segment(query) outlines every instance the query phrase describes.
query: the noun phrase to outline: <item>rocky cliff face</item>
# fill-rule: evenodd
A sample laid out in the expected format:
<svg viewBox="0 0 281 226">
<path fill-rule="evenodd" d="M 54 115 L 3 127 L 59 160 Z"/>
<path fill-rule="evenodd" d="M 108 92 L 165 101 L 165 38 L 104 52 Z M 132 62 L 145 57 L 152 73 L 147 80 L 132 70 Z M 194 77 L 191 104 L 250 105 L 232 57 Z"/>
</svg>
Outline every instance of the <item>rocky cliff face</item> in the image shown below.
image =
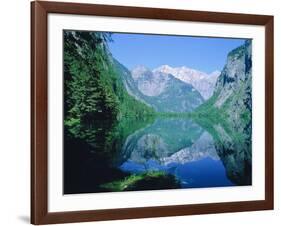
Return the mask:
<svg viewBox="0 0 281 226">
<path fill-rule="evenodd" d="M 235 126 L 235 129 L 239 129 L 242 133 L 244 129 L 251 130 L 251 117 L 252 99 L 251 95 L 252 85 L 252 49 L 251 40 L 245 42 L 245 44 L 235 49 L 229 53 L 227 58 L 227 62 L 222 72 L 217 81 L 215 88 L 215 94 L 216 98 L 214 103 L 214 107 L 222 109 L 226 112 L 230 122 Z"/>
<path fill-rule="evenodd" d="M 136 96 L 134 92 L 138 93 L 141 92 L 142 99 L 149 105 L 153 107 L 156 111 L 161 112 L 190 112 L 203 103 L 204 100 L 198 91 L 190 84 L 182 81 L 169 74 L 163 73 L 159 71 L 154 72 L 150 70 L 143 66 L 139 66 L 132 70 L 131 74 L 131 78 L 132 78 L 138 91 L 135 89 L 131 89 L 127 92 L 132 93 Z M 127 84 L 127 81 L 131 80 L 129 77 L 124 80 Z M 127 72 L 126 77 L 130 76 Z M 136 95 L 140 96 L 139 94 Z"/>
<path fill-rule="evenodd" d="M 173 68 L 168 65 L 163 65 L 153 70 L 153 72 L 159 72 L 172 75 L 176 78 L 184 82 L 192 85 L 202 96 L 205 100 L 209 99 L 212 96 L 218 76 L 220 75 L 220 71 L 215 71 L 210 74 L 186 67 L 185 66 L 181 67 L 177 67 Z"/>
<path fill-rule="evenodd" d="M 202 124 L 202 126 L 210 130 L 213 135 L 217 152 L 225 167 L 228 177 L 234 182 L 239 185 L 250 185 L 252 182 L 252 94 L 252 49 L 251 40 L 247 40 L 243 45 L 235 49 L 228 54 L 227 61 L 216 83 L 213 96 L 196 110 L 198 114 L 197 120 Z"/>
<path fill-rule="evenodd" d="M 138 88 L 133 78 L 131 73 L 127 68 L 117 61 L 118 60 L 113 59 L 114 64 L 122 81 L 125 88 L 129 95 L 132 96 L 139 101 L 140 101 L 151 107 L 151 105 L 147 102 L 145 101 L 146 97 Z"/>
<path fill-rule="evenodd" d="M 219 70 L 214 72 L 209 74 L 185 67 L 173 68 L 167 65 L 163 65 L 153 70 L 148 69 L 144 66 L 138 66 L 130 72 L 124 66 L 117 62 L 119 65 L 124 84 L 129 94 L 153 107 L 157 112 L 191 112 L 209 98 L 213 93 L 217 79 L 220 74 Z"/>
<path fill-rule="evenodd" d="M 138 66 L 132 70 L 132 76 L 138 88 L 144 95 L 149 96 L 157 96 L 164 92 L 166 88 L 167 88 L 169 84 L 168 85 L 169 80 L 170 82 L 171 76 L 158 72 L 154 73 L 147 68 L 143 66 Z"/>
</svg>

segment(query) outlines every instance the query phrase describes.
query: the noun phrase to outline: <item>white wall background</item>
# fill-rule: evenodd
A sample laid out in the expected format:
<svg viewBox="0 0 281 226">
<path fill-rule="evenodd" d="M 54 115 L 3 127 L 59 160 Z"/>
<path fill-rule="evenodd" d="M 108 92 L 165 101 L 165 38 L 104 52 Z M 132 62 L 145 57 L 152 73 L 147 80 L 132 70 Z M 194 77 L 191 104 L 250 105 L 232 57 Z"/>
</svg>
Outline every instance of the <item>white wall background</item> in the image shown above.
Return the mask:
<svg viewBox="0 0 281 226">
<path fill-rule="evenodd" d="M 30 130 L 29 126 L 30 120 L 30 102 L 29 100 L 30 82 L 30 5 L 29 0 L 7 0 L 1 2 L 0 14 L 1 18 L 0 22 L 1 26 L 0 45 L 0 122 L 1 141 L 0 174 L 1 181 L 0 186 L 0 225 L 26 225 L 29 223 L 30 175 Z M 265 211 L 238 213 L 205 215 L 196 216 L 176 217 L 130 220 L 84 223 L 80 225 L 113 226 L 128 226 L 134 224 L 135 226 L 148 225 L 159 225 L 163 226 L 168 225 L 226 225 L 230 226 L 243 225 L 280 225 L 281 215 L 281 163 L 281 155 L 279 151 L 281 147 L 281 141 L 279 138 L 281 133 L 280 120 L 277 116 L 281 115 L 281 108 L 279 102 L 281 95 L 281 76 L 281 46 L 280 42 L 281 38 L 281 7 L 278 5 L 279 1 L 275 0 L 261 0 L 257 1 L 249 0 L 238 0 L 234 1 L 224 0 L 82 0 L 80 2 L 107 4 L 171 8 L 245 13 L 270 14 L 275 16 L 275 130 L 275 211 Z M 77 0 L 72 0 L 72 2 L 77 2 Z"/>
</svg>

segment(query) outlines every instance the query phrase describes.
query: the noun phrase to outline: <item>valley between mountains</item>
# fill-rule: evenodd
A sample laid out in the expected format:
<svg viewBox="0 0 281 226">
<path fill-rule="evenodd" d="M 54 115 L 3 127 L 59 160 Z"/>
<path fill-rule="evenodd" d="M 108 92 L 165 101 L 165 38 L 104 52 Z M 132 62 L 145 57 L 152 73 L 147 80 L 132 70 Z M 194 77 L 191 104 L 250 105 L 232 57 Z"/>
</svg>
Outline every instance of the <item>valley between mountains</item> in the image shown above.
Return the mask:
<svg viewBox="0 0 281 226">
<path fill-rule="evenodd" d="M 64 173 L 64 194 L 140 190 L 190 188 L 252 185 L 252 148 L 251 144 L 252 134 L 252 59 L 251 40 L 247 40 L 240 46 L 230 51 L 227 56 L 224 67 L 210 73 L 206 73 L 186 66 L 176 67 L 165 65 L 150 69 L 143 65 L 135 67 L 131 71 L 127 68 L 113 56 L 107 44 L 111 39 L 111 34 L 99 32 L 64 31 Z"/>
</svg>

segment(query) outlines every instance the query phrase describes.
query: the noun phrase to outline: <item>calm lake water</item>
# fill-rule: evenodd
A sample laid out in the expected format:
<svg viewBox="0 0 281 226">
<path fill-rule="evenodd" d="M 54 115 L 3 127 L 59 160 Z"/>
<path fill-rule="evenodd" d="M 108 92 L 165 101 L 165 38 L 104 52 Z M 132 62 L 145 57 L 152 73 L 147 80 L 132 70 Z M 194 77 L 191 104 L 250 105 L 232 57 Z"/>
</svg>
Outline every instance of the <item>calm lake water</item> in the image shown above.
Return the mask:
<svg viewBox="0 0 281 226">
<path fill-rule="evenodd" d="M 117 125 L 110 127 L 102 123 L 95 128 L 96 132 L 91 146 L 84 146 L 78 142 L 71 142 L 65 141 L 64 166 L 64 191 L 66 194 L 77 193 L 101 192 L 106 191 L 102 185 L 123 179 L 131 175 L 139 175 L 149 172 L 162 172 L 166 174 L 171 175 L 177 180 L 180 188 L 194 188 L 227 186 L 246 185 L 251 185 L 252 174 L 251 173 L 251 159 L 249 145 L 242 143 L 238 143 L 219 125 L 214 125 L 215 130 L 204 129 L 196 123 L 190 119 L 184 118 L 156 118 L 139 122 L 135 120 L 126 120 L 121 122 Z"/>
</svg>

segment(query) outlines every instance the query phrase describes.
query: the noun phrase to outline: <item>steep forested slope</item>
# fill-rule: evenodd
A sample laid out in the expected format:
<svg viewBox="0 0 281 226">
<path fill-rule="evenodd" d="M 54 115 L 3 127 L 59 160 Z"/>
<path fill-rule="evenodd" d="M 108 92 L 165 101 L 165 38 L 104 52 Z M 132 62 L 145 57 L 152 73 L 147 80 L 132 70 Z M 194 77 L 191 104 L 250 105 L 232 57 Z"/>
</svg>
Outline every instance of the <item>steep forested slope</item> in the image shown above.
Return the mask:
<svg viewBox="0 0 281 226">
<path fill-rule="evenodd" d="M 88 126 L 95 121 L 105 120 L 109 120 L 113 121 L 118 120 L 123 117 L 128 117 L 132 116 L 137 118 L 144 117 L 153 113 L 152 108 L 130 96 L 127 92 L 125 88 L 120 75 L 120 71 L 116 69 L 116 66 L 107 46 L 107 42 L 110 41 L 110 34 L 106 33 L 96 32 L 64 31 L 64 118 L 65 125 L 74 136 L 84 137 L 81 127 Z M 90 133 L 94 133 L 93 129 Z"/>
</svg>

